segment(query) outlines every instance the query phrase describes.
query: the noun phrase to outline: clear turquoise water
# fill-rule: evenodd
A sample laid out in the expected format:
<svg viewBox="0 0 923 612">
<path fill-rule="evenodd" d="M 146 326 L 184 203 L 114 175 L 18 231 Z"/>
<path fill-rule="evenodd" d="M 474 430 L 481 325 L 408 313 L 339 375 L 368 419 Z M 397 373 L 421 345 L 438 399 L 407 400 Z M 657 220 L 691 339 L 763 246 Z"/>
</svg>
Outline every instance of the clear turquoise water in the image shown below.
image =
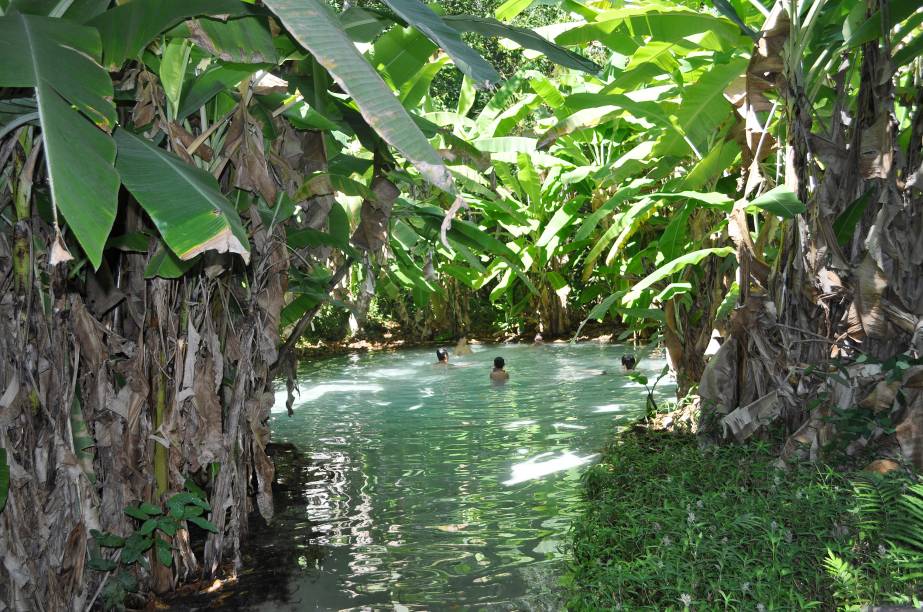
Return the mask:
<svg viewBox="0 0 923 612">
<path fill-rule="evenodd" d="M 292 442 L 304 451 L 310 462 L 296 485 L 305 502 L 285 509 L 270 530 L 260 536 L 263 558 L 276 547 L 279 555 L 296 556 L 296 570 L 251 607 L 264 610 L 413 609 L 558 609 L 557 584 L 562 562 L 559 546 L 579 508 L 579 476 L 620 423 L 636 418 L 644 406 L 645 390 L 620 373 L 619 360 L 625 349 L 617 346 L 552 344 L 536 347 L 522 345 L 474 346 L 474 355 L 451 359 L 452 366 L 436 366 L 432 349 L 340 357 L 302 365 L 294 418 L 284 413 L 284 394 L 280 395 L 272 419 L 273 441 Z M 511 379 L 502 387 L 489 383 L 490 364 L 496 355 L 504 356 Z M 663 367 L 663 360 L 640 354 L 639 370 L 652 377 Z M 659 397 L 670 396 L 673 388 L 666 384 Z"/>
</svg>

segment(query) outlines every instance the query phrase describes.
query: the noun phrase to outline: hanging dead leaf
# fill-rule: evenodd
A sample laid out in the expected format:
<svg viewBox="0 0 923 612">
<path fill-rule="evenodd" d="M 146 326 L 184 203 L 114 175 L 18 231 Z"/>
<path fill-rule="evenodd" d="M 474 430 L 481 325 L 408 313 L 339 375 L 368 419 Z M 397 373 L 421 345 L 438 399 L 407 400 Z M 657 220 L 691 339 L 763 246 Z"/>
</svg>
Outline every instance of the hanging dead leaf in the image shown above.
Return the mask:
<svg viewBox="0 0 923 612">
<path fill-rule="evenodd" d="M 377 176 L 372 183 L 372 192 L 375 197 L 365 199 L 362 204 L 360 216 L 360 222 L 351 239 L 352 244 L 361 249 L 374 252 L 379 250 L 387 243 L 391 210 L 394 202 L 400 194 L 400 190 L 389 180 L 382 176 Z"/>
</svg>

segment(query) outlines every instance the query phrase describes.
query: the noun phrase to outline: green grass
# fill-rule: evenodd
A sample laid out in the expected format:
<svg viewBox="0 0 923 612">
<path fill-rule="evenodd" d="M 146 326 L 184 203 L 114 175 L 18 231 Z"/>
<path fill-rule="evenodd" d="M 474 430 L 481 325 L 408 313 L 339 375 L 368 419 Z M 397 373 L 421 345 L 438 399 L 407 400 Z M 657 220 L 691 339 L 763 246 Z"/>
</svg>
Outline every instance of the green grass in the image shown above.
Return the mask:
<svg viewBox="0 0 923 612">
<path fill-rule="evenodd" d="M 775 456 L 762 444 L 701 449 L 692 435 L 632 431 L 622 435 L 605 453 L 602 463 L 590 469 L 583 478 L 588 503 L 582 520 L 575 521 L 570 537 L 571 568 L 564 581 L 570 590 L 569 609 L 743 610 L 856 609 L 867 603 L 917 604 L 914 593 L 920 593 L 920 554 L 892 545 L 884 515 L 896 507 L 887 495 L 877 497 L 878 486 L 899 497 L 906 490 L 907 480 L 882 480 L 863 475 L 856 485 L 850 476 L 822 466 L 795 467 L 783 472 L 773 466 Z M 911 523 L 923 535 L 923 523 Z"/>
</svg>

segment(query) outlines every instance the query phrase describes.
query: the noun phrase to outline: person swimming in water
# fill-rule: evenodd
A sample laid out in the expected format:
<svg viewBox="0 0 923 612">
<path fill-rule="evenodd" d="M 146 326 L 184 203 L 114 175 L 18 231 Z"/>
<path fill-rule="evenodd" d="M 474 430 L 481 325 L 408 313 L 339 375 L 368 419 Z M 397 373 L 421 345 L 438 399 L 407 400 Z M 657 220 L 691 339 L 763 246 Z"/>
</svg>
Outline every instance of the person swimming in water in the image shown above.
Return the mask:
<svg viewBox="0 0 923 612">
<path fill-rule="evenodd" d="M 448 351 L 444 348 L 439 348 L 436 350 L 437 362 L 433 365 L 449 365 L 448 358 Z"/>
<path fill-rule="evenodd" d="M 625 370 L 630 371 L 635 369 L 637 362 L 635 356 L 630 353 L 622 356 L 621 359 L 621 363 L 625 369 Z"/>
<path fill-rule="evenodd" d="M 543 338 L 541 334 L 537 333 L 534 338 L 533 344 L 536 345 L 542 345 L 543 343 Z"/>
<path fill-rule="evenodd" d="M 473 353 L 472 349 L 468 346 L 468 342 L 466 336 L 462 336 L 459 340 L 456 346 L 453 351 L 453 353 L 456 357 L 465 355 L 469 355 Z"/>
<path fill-rule="evenodd" d="M 493 369 L 490 373 L 490 379 L 494 382 L 504 382 L 509 379 L 509 374 L 505 370 L 505 360 L 501 357 L 496 357 L 494 360 L 494 365 Z"/>
</svg>

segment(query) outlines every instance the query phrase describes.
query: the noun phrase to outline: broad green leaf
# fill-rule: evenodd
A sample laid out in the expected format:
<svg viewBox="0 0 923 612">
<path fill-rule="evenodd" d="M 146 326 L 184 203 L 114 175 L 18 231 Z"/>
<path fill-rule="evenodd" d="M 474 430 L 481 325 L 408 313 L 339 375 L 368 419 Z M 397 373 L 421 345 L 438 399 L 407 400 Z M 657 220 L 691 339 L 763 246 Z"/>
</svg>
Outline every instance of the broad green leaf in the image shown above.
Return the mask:
<svg viewBox="0 0 923 612">
<path fill-rule="evenodd" d="M 687 226 L 690 213 L 691 207 L 687 205 L 682 205 L 679 210 L 673 213 L 673 217 L 661 236 L 658 242 L 658 249 L 663 256 L 664 260 L 669 261 L 677 257 L 683 249 L 687 241 Z"/>
<path fill-rule="evenodd" d="M 414 77 L 429 62 L 429 58 L 438 52 L 438 47 L 414 28 L 395 26 L 375 41 L 372 51 L 371 61 L 388 80 L 393 87 L 399 88 Z"/>
<path fill-rule="evenodd" d="M 724 91 L 731 82 L 743 74 L 747 64 L 747 58 L 736 57 L 726 64 L 715 64 L 693 84 L 686 86 L 682 93 L 682 99 L 675 116 L 675 124 L 677 129 L 667 132 L 658 144 L 655 153 L 659 155 L 686 155 L 690 149 L 690 141 L 696 146 L 699 154 L 707 153 L 706 146 L 715 131 L 733 112 L 731 105 L 724 97 Z"/>
<path fill-rule="evenodd" d="M 167 245 L 181 260 L 189 260 L 205 250 L 236 253 L 242 256 L 245 262 L 249 262 L 249 243 L 237 212 L 220 191 L 216 180 L 205 171 L 185 163 L 176 156 L 121 128 L 115 135 L 118 146 L 117 166 L 126 187 L 150 216 Z"/>
<path fill-rule="evenodd" d="M 296 40 L 311 52 L 320 64 L 326 68 L 336 81 L 355 101 L 364 119 L 384 140 L 397 149 L 417 168 L 425 179 L 441 189 L 454 194 L 455 187 L 450 174 L 439 156 L 378 74 L 362 56 L 341 28 L 328 6 L 319 0 L 267 0 L 266 4 L 277 16 Z"/>
<path fill-rule="evenodd" d="M 909 63 L 923 54 L 923 31 L 918 37 L 909 42 L 894 55 L 892 62 L 895 68 L 903 66 Z"/>
<path fill-rule="evenodd" d="M 738 27 L 728 20 L 703 13 L 694 12 L 684 7 L 667 7 L 652 3 L 646 3 L 642 5 L 609 10 L 598 15 L 595 22 L 569 30 L 556 38 L 559 44 L 574 45 L 587 43 L 593 40 L 598 40 L 612 49 L 624 54 L 623 38 L 629 31 L 634 39 L 639 40 L 649 39 L 656 41 L 679 42 L 690 36 L 712 31 L 730 47 L 737 44 L 741 37 Z"/>
<path fill-rule="evenodd" d="M 539 143 L 539 148 L 545 148 L 562 136 L 578 130 L 595 127 L 611 120 L 625 112 L 629 113 L 639 118 L 647 119 L 655 124 L 668 129 L 673 129 L 669 118 L 657 102 L 638 102 L 625 95 L 617 94 L 576 94 L 566 98 L 565 103 L 568 108 L 580 110 L 565 118 L 543 135 Z"/>
<path fill-rule="evenodd" d="M 726 17 L 736 24 L 745 35 L 755 40 L 758 40 L 758 34 L 745 23 L 731 3 L 727 0 L 711 0 L 712 4 Z"/>
<path fill-rule="evenodd" d="M 494 12 L 495 17 L 499 20 L 511 20 L 528 8 L 536 0 L 505 0 Z"/>
<path fill-rule="evenodd" d="M 733 199 L 728 195 L 718 192 L 678 191 L 680 192 L 661 192 L 649 194 L 649 197 L 656 198 L 660 198 L 669 200 L 690 199 L 714 206 L 725 206 L 733 203 Z"/>
<path fill-rule="evenodd" d="M 584 322 L 591 319 L 602 320 L 615 303 L 621 297 L 624 292 L 618 292 L 618 293 L 610 295 L 592 309 Z"/>
<path fill-rule="evenodd" d="M 880 9 L 872 14 L 861 26 L 855 30 L 845 44 L 849 47 L 854 47 L 874 40 L 881 37 L 883 30 L 883 15 Z M 891 0 L 887 5 L 887 11 L 888 21 L 886 25 L 888 30 L 908 17 L 920 8 L 920 0 Z"/>
<path fill-rule="evenodd" d="M 648 198 L 636 203 L 628 210 L 616 216 L 612 224 L 594 245 L 587 256 L 584 266 L 583 277 L 584 281 L 588 280 L 592 275 L 597 261 L 602 252 L 617 236 L 622 244 L 627 240 L 626 232 L 633 227 L 637 228 L 636 222 L 640 219 L 646 219 L 652 211 L 656 203 Z M 609 254 L 609 258 L 614 257 L 617 250 L 612 248 Z"/>
<path fill-rule="evenodd" d="M 857 225 L 861 219 L 868 205 L 871 201 L 873 191 L 869 190 L 853 202 L 838 216 L 833 225 L 833 229 L 838 243 L 842 246 L 847 245 L 851 239 Z"/>
<path fill-rule="evenodd" d="M 114 167 L 115 147 L 110 136 L 92 124 L 87 117 L 108 132 L 116 122 L 111 79 L 98 63 L 100 55 L 100 43 L 97 31 L 61 20 L 18 14 L 0 18 L 0 88 L 34 87 L 45 149 L 44 153 L 53 201 L 95 268 L 101 263 L 103 249 L 116 216 L 119 179 Z"/>
<path fill-rule="evenodd" d="M 159 69 L 160 81 L 174 118 L 177 115 L 191 49 L 190 44 L 184 39 L 176 38 L 170 40 L 164 49 Z"/>
<path fill-rule="evenodd" d="M 473 142 L 474 146 L 479 150 L 488 153 L 531 153 L 535 151 L 536 147 L 536 142 L 534 138 L 506 136 L 508 137 L 484 138 L 478 139 Z"/>
<path fill-rule="evenodd" d="M 182 276 L 195 265 L 196 259 L 185 261 L 179 259 L 169 248 L 164 245 L 160 245 L 160 247 L 155 251 L 144 270 L 144 278 L 150 278 L 157 277 L 170 279 L 174 278 L 178 278 Z"/>
<path fill-rule="evenodd" d="M 252 10 L 250 6 L 239 0 L 131 0 L 115 7 L 92 19 L 88 24 L 98 29 L 102 42 L 104 63 L 111 70 L 116 70 L 128 59 L 135 58 L 161 33 L 189 18 L 205 15 L 222 16 L 238 16 L 246 14 Z"/>
<path fill-rule="evenodd" d="M 143 512 L 150 516 L 157 516 L 162 514 L 162 508 L 153 504 L 146 502 L 140 503 L 139 509 Z"/>
<path fill-rule="evenodd" d="M 193 79 L 190 86 L 184 89 L 177 114 L 177 119 L 182 120 L 198 110 L 202 106 L 220 92 L 235 89 L 238 84 L 255 72 L 256 68 L 232 66 L 217 64 L 210 67 Z"/>
<path fill-rule="evenodd" d="M 688 282 L 681 282 L 677 283 L 671 283 L 652 299 L 654 303 L 664 303 L 679 295 L 690 293 L 692 290 L 692 284 Z"/>
<path fill-rule="evenodd" d="M 582 202 L 579 198 L 574 198 L 567 202 L 559 208 L 545 226 L 543 231 L 536 244 L 537 247 L 543 247 L 549 244 L 553 238 L 557 235 L 565 228 L 571 225 L 577 219 Z"/>
<path fill-rule="evenodd" d="M 156 536 L 155 541 L 156 555 L 159 562 L 163 565 L 168 567 L 172 566 L 173 560 L 171 548 L 168 542 Z"/>
<path fill-rule="evenodd" d="M 606 265 L 610 265 L 627 245 L 629 240 L 640 228 L 644 223 L 654 215 L 656 204 L 654 200 L 641 201 L 638 208 L 632 208 L 622 221 L 623 228 L 613 243 L 605 259 Z"/>
<path fill-rule="evenodd" d="M 585 240 L 596 227 L 601 220 L 615 209 L 620 204 L 626 200 L 635 196 L 640 190 L 645 185 L 649 182 L 643 179 L 634 180 L 630 185 L 621 188 L 608 200 L 584 220 L 574 238 L 577 241 Z"/>
<path fill-rule="evenodd" d="M 738 282 L 734 281 L 716 310 L 715 321 L 721 321 L 728 317 L 730 313 L 737 304 L 740 291 Z"/>
<path fill-rule="evenodd" d="M 746 209 L 749 212 L 755 212 L 759 210 L 763 210 L 770 213 L 785 219 L 792 219 L 797 215 L 806 212 L 806 207 L 791 190 L 784 186 L 778 186 L 750 202 Z"/>
<path fill-rule="evenodd" d="M 661 266 L 631 288 L 629 292 L 622 297 L 621 301 L 624 305 L 629 305 L 640 297 L 641 293 L 663 279 L 691 265 L 696 265 L 708 256 L 726 257 L 735 253 L 735 249 L 731 247 L 719 247 L 702 249 L 683 255 Z"/>
<path fill-rule="evenodd" d="M 427 5 L 417 0 L 382 0 L 403 19 L 425 35 L 444 50 L 459 70 L 471 79 L 475 86 L 482 89 L 490 89 L 500 82 L 501 78 L 494 68 L 476 51 L 463 42 L 458 31 L 449 25 Z"/>
<path fill-rule="evenodd" d="M 565 97 L 561 94 L 557 85 L 544 76 L 539 74 L 531 77 L 529 81 L 531 87 L 551 109 L 558 109 L 565 105 Z"/>
<path fill-rule="evenodd" d="M 437 74 L 449 63 L 449 58 L 443 55 L 430 62 L 410 80 L 404 83 L 401 88 L 399 96 L 402 104 L 408 108 L 413 108 L 419 106 L 424 97 L 428 94 L 432 83 Z"/>
<path fill-rule="evenodd" d="M 124 509 L 124 513 L 129 516 L 138 520 L 145 521 L 151 517 L 147 513 L 143 512 L 140 508 L 130 506 L 125 508 Z"/>
<path fill-rule="evenodd" d="M 597 73 L 603 68 L 585 57 L 548 40 L 532 30 L 502 23 L 492 18 L 467 15 L 454 15 L 443 17 L 446 23 L 461 32 L 470 32 L 492 37 L 505 38 L 511 40 L 525 48 L 542 53 L 548 60 L 564 67 L 593 74 Z"/>
<path fill-rule="evenodd" d="M 356 42 L 370 42 L 387 27 L 392 23 L 380 16 L 355 6 L 354 5 L 337 15 L 344 30 L 351 39 Z"/>
<path fill-rule="evenodd" d="M 212 19 L 199 19 L 190 21 L 186 25 L 194 42 L 199 46 L 216 57 L 226 62 L 277 64 L 278 54 L 265 20 L 252 16 L 242 18 L 223 21 Z"/>
<path fill-rule="evenodd" d="M 10 468 L 7 459 L 7 452 L 5 448 L 0 448 L 0 512 L 2 512 L 5 507 L 8 498 L 10 483 Z"/>
<path fill-rule="evenodd" d="M 460 116 L 466 116 L 476 101 L 477 91 L 469 77 L 465 76 L 462 81 L 462 84 L 460 89 L 456 112 Z"/>
<path fill-rule="evenodd" d="M 517 178 L 527 197 L 530 208 L 537 210 L 541 210 L 542 200 L 541 186 L 539 181 L 539 177 L 533 165 L 529 156 L 525 153 L 519 153 L 517 158 L 518 166 Z"/>
<path fill-rule="evenodd" d="M 218 531 L 217 527 L 209 521 L 201 517 L 192 517 L 186 519 L 204 530 L 214 533 L 217 533 Z"/>
</svg>

